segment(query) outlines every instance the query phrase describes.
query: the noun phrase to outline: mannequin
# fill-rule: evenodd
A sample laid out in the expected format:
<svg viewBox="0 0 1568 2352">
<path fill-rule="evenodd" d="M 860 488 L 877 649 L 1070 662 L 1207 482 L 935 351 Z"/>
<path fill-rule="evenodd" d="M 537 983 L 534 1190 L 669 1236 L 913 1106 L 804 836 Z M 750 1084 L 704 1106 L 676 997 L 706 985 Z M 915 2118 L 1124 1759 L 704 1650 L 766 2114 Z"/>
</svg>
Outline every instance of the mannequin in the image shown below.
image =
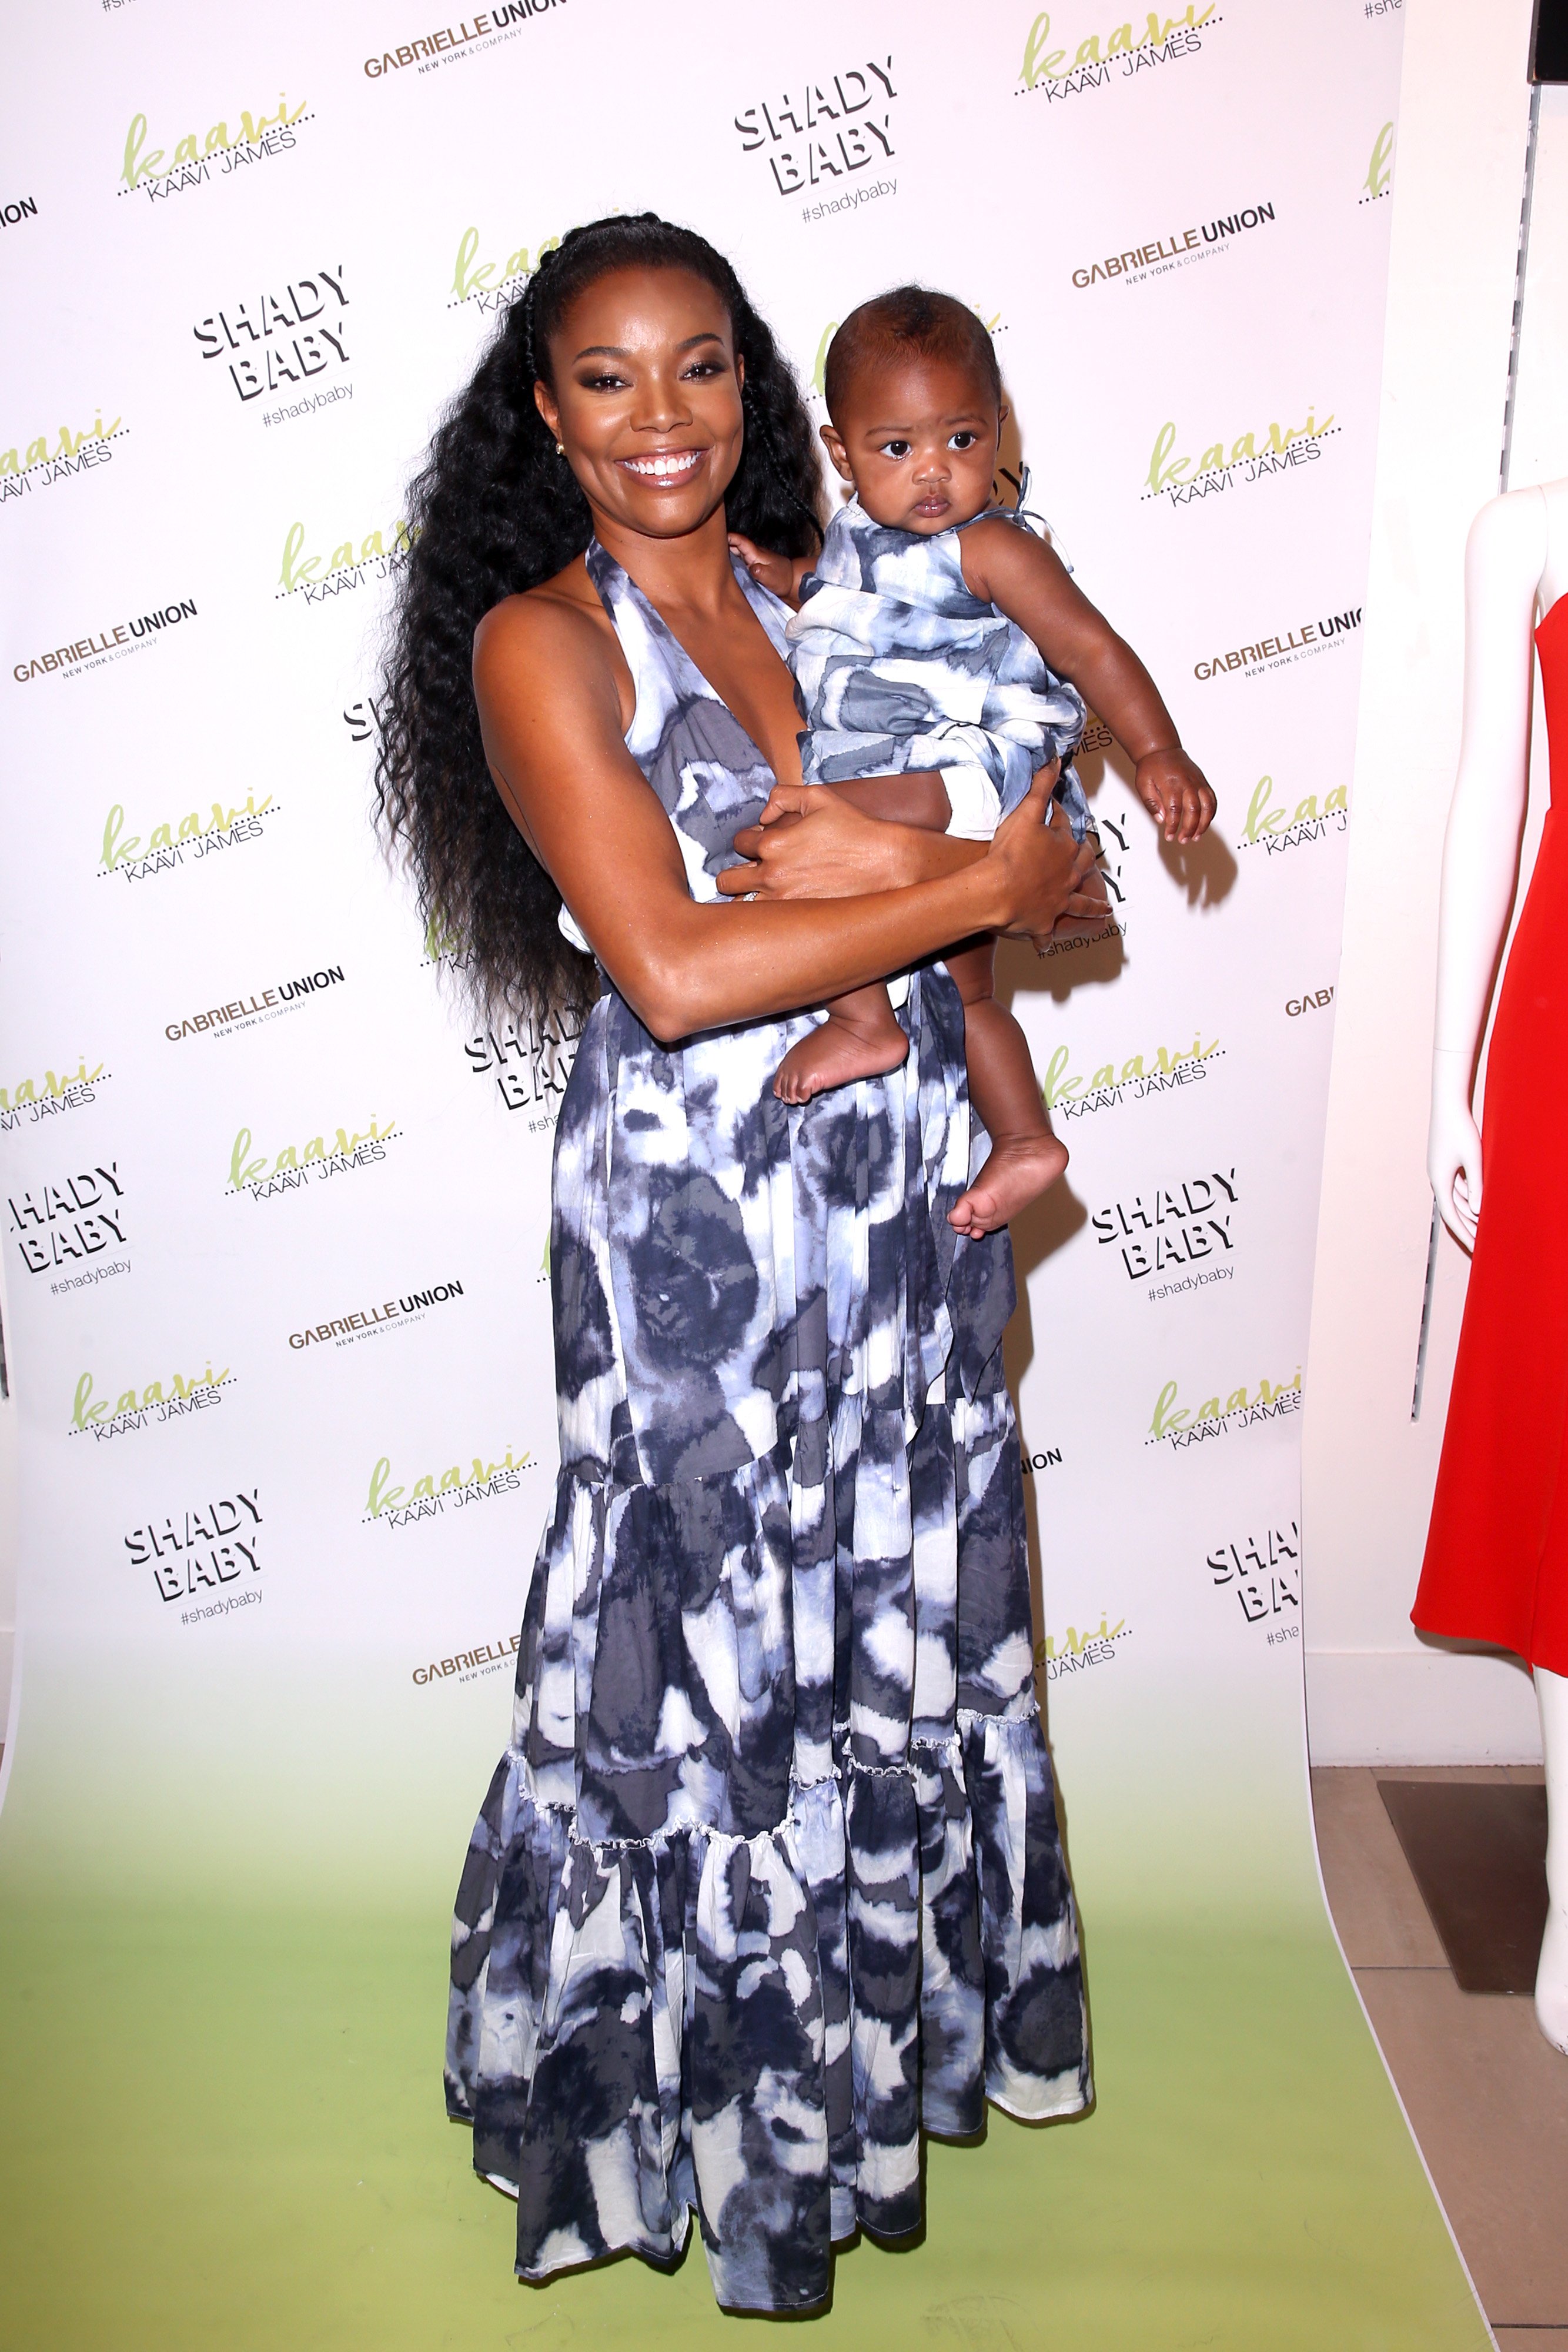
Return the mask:
<svg viewBox="0 0 1568 2352">
<path fill-rule="evenodd" d="M 1478 514 L 1467 544 L 1464 711 L 1460 760 L 1445 841 L 1427 1170 L 1441 1218 L 1474 1260 L 1415 1622 L 1425 1630 L 1511 1647 L 1531 1665 L 1541 1720 L 1548 1800 L 1548 1918 L 1535 1987 L 1535 2013 L 1545 2038 L 1568 2054 L 1568 1243 L 1556 1237 L 1568 1224 L 1568 480 L 1500 496 Z M 1516 883 L 1527 790 L 1533 651 L 1540 650 L 1552 754 L 1554 800 L 1498 1002 L 1485 1102 L 1484 1157 L 1492 1222 L 1483 1223 L 1483 1138 L 1469 1107 L 1477 1057 Z"/>
</svg>

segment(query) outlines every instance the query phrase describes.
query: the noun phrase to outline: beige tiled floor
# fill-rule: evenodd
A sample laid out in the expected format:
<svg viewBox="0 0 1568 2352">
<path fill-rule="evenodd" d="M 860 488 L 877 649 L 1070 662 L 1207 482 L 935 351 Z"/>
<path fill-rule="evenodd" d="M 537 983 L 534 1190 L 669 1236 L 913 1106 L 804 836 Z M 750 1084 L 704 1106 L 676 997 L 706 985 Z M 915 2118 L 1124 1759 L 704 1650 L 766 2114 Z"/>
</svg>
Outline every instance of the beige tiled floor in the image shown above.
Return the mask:
<svg viewBox="0 0 1568 2352">
<path fill-rule="evenodd" d="M 1378 1791 L 1372 1768 L 1314 1769 L 1312 1776 L 1321 1860 L 1335 1925 L 1419 2144 L 1502 2352 L 1568 2352 L 1568 2062 L 1541 2037 L 1528 1997 L 1463 1994 L 1458 1990 Z M 1538 1768 L 1385 1769 L 1381 1778 L 1541 1781 Z"/>
</svg>

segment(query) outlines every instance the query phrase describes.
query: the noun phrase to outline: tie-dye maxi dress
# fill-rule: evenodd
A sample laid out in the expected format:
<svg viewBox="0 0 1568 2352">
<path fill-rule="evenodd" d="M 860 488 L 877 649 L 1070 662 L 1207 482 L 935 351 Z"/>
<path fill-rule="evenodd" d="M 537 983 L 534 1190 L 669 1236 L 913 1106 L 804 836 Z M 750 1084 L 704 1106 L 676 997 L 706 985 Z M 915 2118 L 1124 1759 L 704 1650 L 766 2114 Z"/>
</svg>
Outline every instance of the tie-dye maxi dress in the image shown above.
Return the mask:
<svg viewBox="0 0 1568 2352">
<path fill-rule="evenodd" d="M 1077 1932 L 1034 1694 L 1019 1449 L 999 1350 L 1015 1289 L 1007 1236 L 960 1242 L 946 1221 L 971 1164 L 961 1006 L 940 966 L 915 973 L 903 1016 L 913 1044 L 905 1068 L 787 1109 L 770 1082 L 810 1013 L 662 1046 L 608 987 L 586 1024 L 558 1123 L 550 1252 L 561 1469 L 527 1600 L 511 1741 L 484 1801 L 456 1901 L 447 2076 L 450 2112 L 474 2124 L 476 2169 L 517 2194 L 517 2273 L 531 2280 L 623 2248 L 666 2261 L 682 2248 L 695 2207 L 719 2304 L 759 2312 L 805 2309 L 827 2294 L 833 2240 L 911 2232 L 921 2221 L 919 2134 L 977 2131 L 986 2099 L 1030 2119 L 1077 2111 L 1089 2095 Z M 595 544 L 586 559 L 636 681 L 629 747 L 675 827 L 695 898 L 712 900 L 737 830 L 757 819 L 773 780 L 761 756 L 622 569 Z M 782 654 L 784 611 L 737 566 L 737 578 Z"/>
</svg>

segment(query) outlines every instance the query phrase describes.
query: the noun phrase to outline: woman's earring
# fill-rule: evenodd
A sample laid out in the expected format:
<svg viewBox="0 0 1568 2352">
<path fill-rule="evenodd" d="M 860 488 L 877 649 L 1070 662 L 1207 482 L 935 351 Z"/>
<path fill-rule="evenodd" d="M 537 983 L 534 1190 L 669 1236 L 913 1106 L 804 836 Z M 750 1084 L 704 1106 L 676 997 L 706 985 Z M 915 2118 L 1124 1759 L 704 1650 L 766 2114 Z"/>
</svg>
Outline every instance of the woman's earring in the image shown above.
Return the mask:
<svg viewBox="0 0 1568 2352">
<path fill-rule="evenodd" d="M 559 440 L 555 444 L 555 451 L 558 457 L 565 457 L 564 445 Z"/>
</svg>

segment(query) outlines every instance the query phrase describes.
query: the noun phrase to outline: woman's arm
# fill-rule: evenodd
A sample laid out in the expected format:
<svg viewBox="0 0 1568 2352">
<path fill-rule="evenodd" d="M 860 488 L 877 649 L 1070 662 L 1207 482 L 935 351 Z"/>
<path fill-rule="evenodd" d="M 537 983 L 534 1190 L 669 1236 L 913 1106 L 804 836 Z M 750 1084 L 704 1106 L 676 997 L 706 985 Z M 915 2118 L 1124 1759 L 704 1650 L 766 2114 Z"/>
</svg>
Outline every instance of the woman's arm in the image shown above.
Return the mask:
<svg viewBox="0 0 1568 2352">
<path fill-rule="evenodd" d="M 1202 773 L 1181 748 L 1179 734 L 1150 675 L 1137 656 L 1080 591 L 1050 545 L 1000 519 L 977 522 L 964 531 L 960 543 L 966 582 L 977 596 L 992 603 L 1032 639 L 1049 666 L 1075 684 L 1135 764 L 1135 788 L 1169 840 L 1194 841 L 1206 830 L 1215 813 L 1215 795 Z"/>
<path fill-rule="evenodd" d="M 818 1003 L 904 968 L 978 930 L 1020 928 L 1043 938 L 1074 893 L 1082 860 L 1066 829 L 1044 823 L 1049 787 L 1040 783 L 981 857 L 939 877 L 895 887 L 878 878 L 886 869 L 873 854 L 863 868 L 852 908 L 832 899 L 711 905 L 693 901 L 674 828 L 626 749 L 612 651 L 593 620 L 561 598 L 513 597 L 488 614 L 476 635 L 474 676 L 486 751 L 499 791 L 534 854 L 545 864 L 613 983 L 655 1036 L 667 1040 Z M 857 819 L 871 837 L 903 830 Z"/>
</svg>

